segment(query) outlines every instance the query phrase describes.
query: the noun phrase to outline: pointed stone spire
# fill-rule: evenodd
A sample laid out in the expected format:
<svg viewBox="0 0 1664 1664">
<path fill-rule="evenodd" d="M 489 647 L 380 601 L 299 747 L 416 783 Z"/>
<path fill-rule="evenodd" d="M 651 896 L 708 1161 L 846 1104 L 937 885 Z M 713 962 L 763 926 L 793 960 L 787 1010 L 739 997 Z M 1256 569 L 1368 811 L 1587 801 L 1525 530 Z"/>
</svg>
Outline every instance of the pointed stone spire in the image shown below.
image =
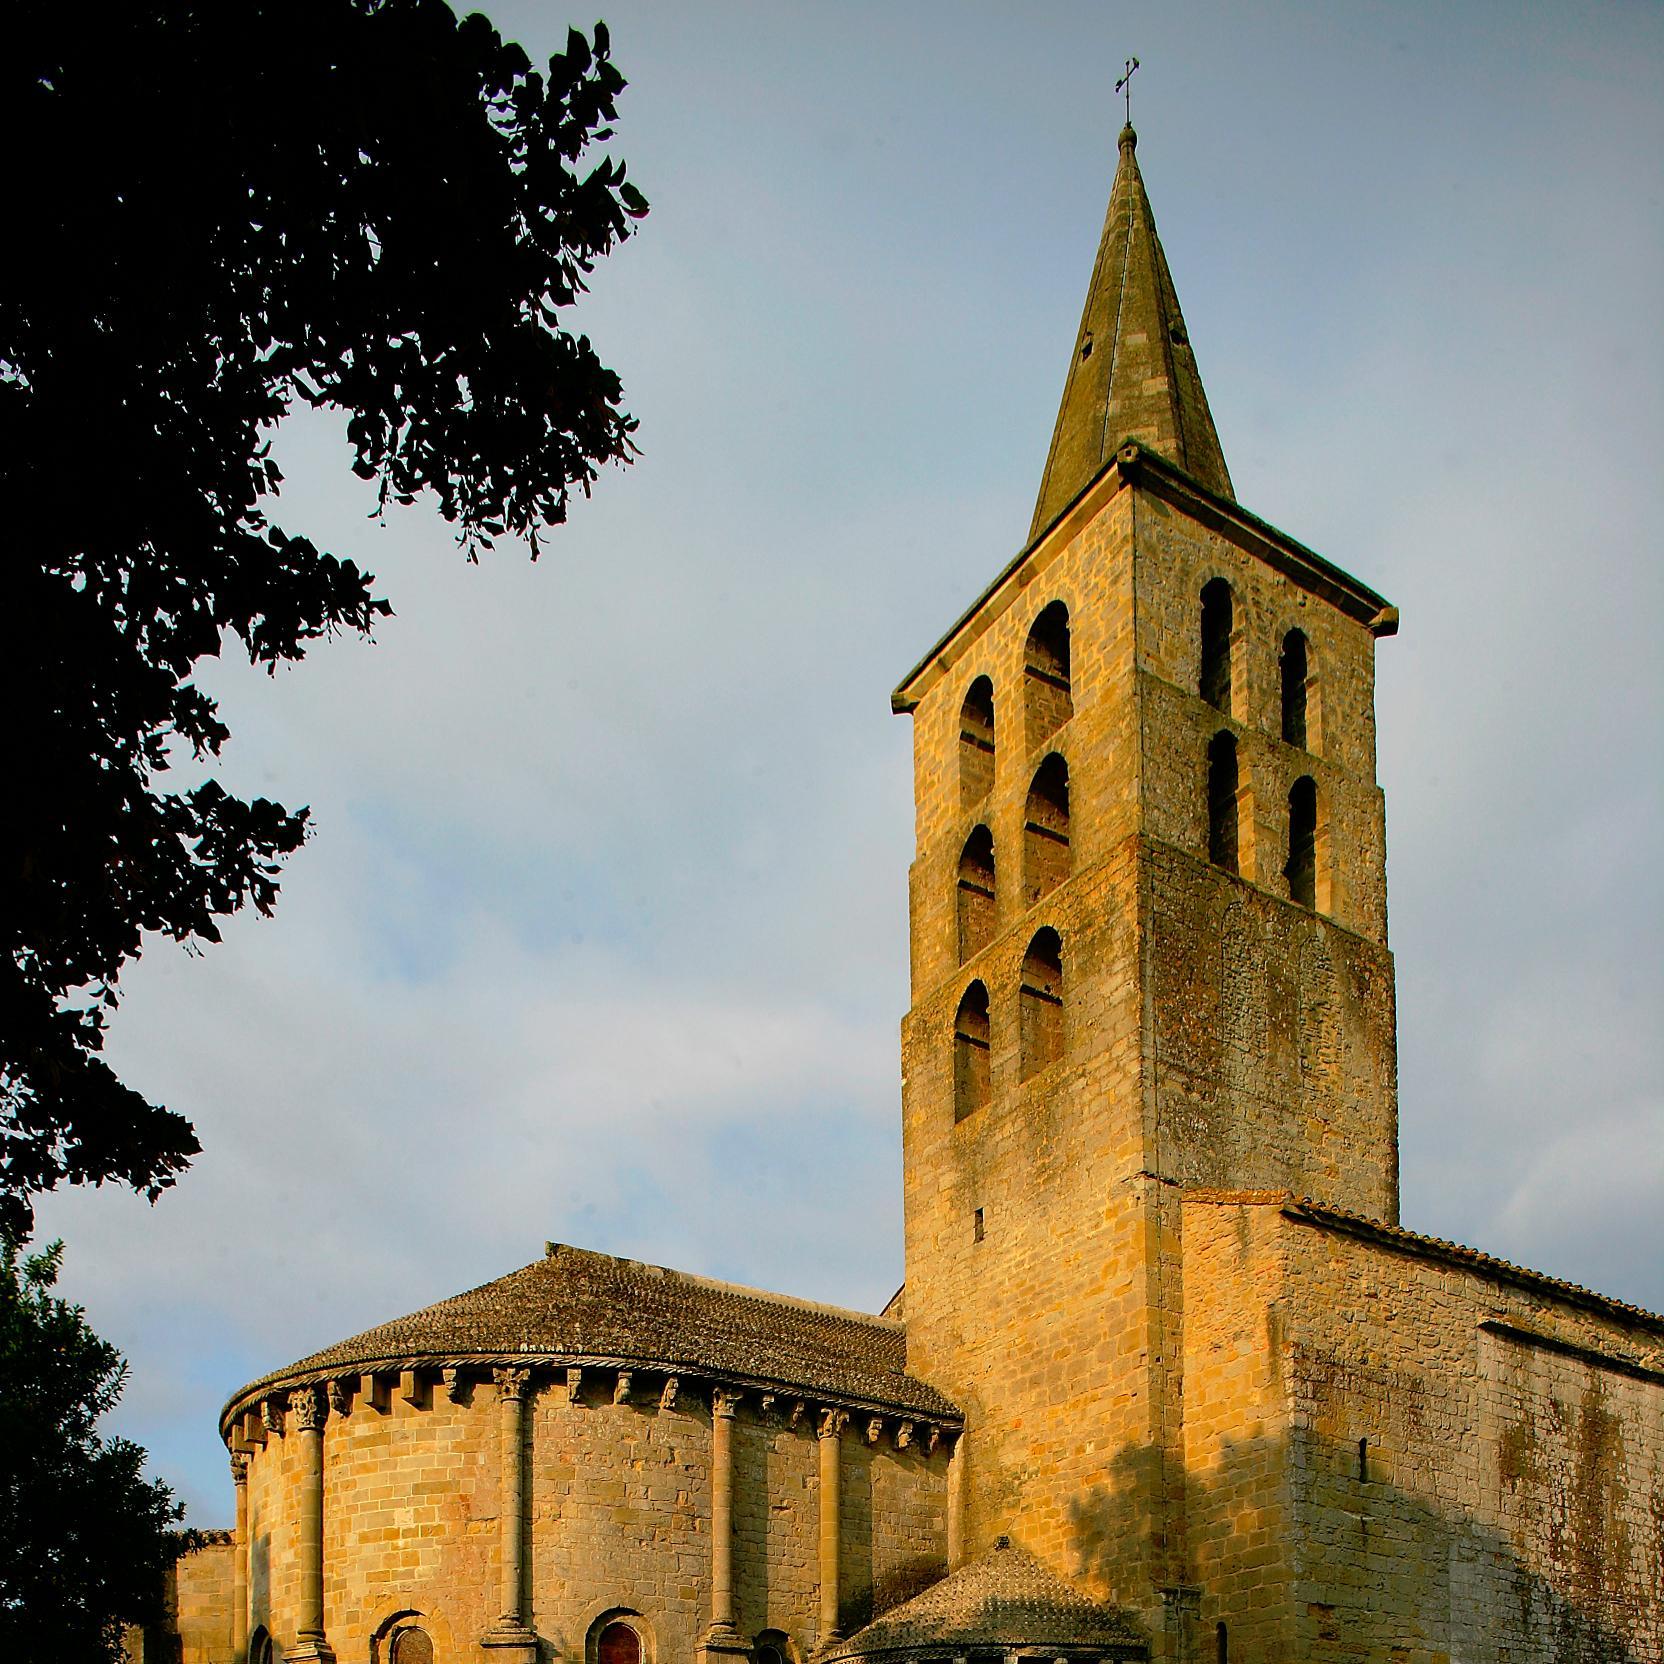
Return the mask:
<svg viewBox="0 0 1664 1664">
<path fill-rule="evenodd" d="M 1168 458 L 1213 492 L 1235 498 L 1136 159 L 1136 134 L 1129 124 L 1120 132 L 1118 168 L 1030 532 L 1032 543 L 1111 459 L 1123 440 L 1134 437 Z"/>
</svg>

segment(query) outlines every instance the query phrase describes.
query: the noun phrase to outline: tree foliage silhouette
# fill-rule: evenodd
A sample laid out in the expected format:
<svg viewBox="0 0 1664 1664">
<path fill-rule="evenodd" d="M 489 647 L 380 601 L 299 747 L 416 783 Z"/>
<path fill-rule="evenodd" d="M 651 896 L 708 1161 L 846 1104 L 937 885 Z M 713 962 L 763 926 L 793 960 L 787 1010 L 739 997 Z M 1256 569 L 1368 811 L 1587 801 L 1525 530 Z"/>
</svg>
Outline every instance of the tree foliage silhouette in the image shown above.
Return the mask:
<svg viewBox="0 0 1664 1664">
<path fill-rule="evenodd" d="M 15 1245 L 0 1246 L 0 1478 L 0 1655 L 10 1659 L 121 1659 L 121 1626 L 159 1619 L 166 1565 L 197 1538 L 171 1530 L 183 1513 L 166 1485 L 143 1476 L 144 1451 L 126 1440 L 100 1438 L 96 1422 L 119 1398 L 127 1370 L 118 1352 L 88 1329 L 82 1311 L 52 1294 L 61 1258 L 61 1243 L 22 1260 Z"/>
<path fill-rule="evenodd" d="M 587 147 L 609 138 L 621 87 L 604 25 L 570 38 L 541 74 L 480 15 L 459 20 L 440 0 L 142 0 L 88 11 L 48 0 L 12 5 L 0 74 L 10 255 L 0 276 L 0 520 L 11 547 L 0 571 L 0 659 L 10 686 L 11 796 L 0 836 L 0 1229 L 18 1241 L 33 1223 L 30 1198 L 63 1182 L 120 1181 L 156 1197 L 200 1148 L 188 1122 L 121 1082 L 99 1054 L 120 971 L 151 931 L 188 943 L 217 941 L 217 921 L 246 905 L 272 910 L 280 863 L 307 835 L 307 811 L 230 795 L 211 778 L 171 791 L 160 777 L 218 754 L 229 733 L 192 672 L 231 638 L 271 669 L 336 631 L 366 632 L 389 609 L 369 574 L 284 530 L 269 514 L 282 480 L 267 447 L 273 425 L 295 405 L 342 410 L 358 476 L 378 483 L 382 505 L 431 494 L 471 560 L 505 533 L 535 541 L 607 462 L 628 462 L 635 449 L 618 378 L 561 320 L 592 269 L 647 209 L 617 161 L 584 162 Z"/>
</svg>

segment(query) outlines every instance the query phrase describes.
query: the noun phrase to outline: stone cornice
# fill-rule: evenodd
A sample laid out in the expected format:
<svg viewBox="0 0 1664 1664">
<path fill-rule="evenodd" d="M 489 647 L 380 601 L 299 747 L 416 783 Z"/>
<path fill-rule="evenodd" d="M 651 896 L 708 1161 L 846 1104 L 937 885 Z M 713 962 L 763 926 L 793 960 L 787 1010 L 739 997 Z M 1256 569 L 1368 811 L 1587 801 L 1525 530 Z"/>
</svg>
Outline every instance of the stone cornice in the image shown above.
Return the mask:
<svg viewBox="0 0 1664 1664">
<path fill-rule="evenodd" d="M 229 1443 L 234 1425 L 244 1414 L 272 1402 L 287 1406 L 291 1393 L 329 1388 L 331 1382 L 357 1382 L 361 1376 L 393 1377 L 412 1372 L 443 1382 L 449 1371 L 484 1382 L 504 1368 L 531 1371 L 533 1388 L 570 1384 L 570 1371 L 594 1371 L 629 1377 L 634 1384 L 651 1375 L 659 1382 L 677 1381 L 682 1397 L 671 1396 L 671 1404 L 693 1402 L 686 1395 L 696 1387 L 707 1404 L 712 1391 L 734 1395 L 756 1412 L 766 1398 L 778 1403 L 794 1403 L 894 1423 L 894 1433 L 906 1428 L 900 1449 L 922 1439 L 931 1451 L 942 1433 L 956 1434 L 963 1428 L 963 1415 L 956 1410 L 944 1413 L 901 1400 L 836 1392 L 792 1382 L 613 1356 L 542 1352 L 511 1352 L 402 1355 L 349 1361 L 326 1368 L 280 1372 L 241 1389 L 227 1401 L 220 1414 L 221 1437 Z M 661 1396 L 641 1392 L 637 1386 L 632 1404 Z M 615 1402 L 616 1384 L 605 1393 L 607 1406 Z M 780 1419 L 795 1426 L 800 1417 L 788 1413 Z M 327 1400 L 336 1415 L 336 1396 Z"/>
<path fill-rule="evenodd" d="M 1113 464 L 1122 474 L 1280 572 L 1380 636 L 1397 633 L 1398 611 L 1376 592 L 1295 539 L 1228 499 L 1218 496 L 1159 453 L 1131 441 L 1122 446 Z"/>
</svg>

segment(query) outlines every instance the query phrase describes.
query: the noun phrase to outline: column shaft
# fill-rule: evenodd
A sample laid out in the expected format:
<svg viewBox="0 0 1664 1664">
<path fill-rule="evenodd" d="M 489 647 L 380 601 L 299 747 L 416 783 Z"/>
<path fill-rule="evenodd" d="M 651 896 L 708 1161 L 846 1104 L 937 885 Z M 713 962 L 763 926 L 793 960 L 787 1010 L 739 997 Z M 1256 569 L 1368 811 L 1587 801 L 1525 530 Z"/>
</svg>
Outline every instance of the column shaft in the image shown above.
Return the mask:
<svg viewBox="0 0 1664 1664">
<path fill-rule="evenodd" d="M 819 1646 L 839 1636 L 840 1556 L 841 1545 L 840 1470 L 841 1433 L 848 1415 L 840 1410 L 824 1410 L 821 1414 L 819 1429 L 819 1566 L 820 1585 Z"/>
<path fill-rule="evenodd" d="M 734 1629 L 732 1559 L 733 1535 L 732 1511 L 733 1479 L 732 1433 L 736 1403 L 736 1395 L 717 1389 L 712 1392 L 712 1531 L 711 1636 L 716 1637 L 731 1635 Z"/>
<path fill-rule="evenodd" d="M 959 1568 L 964 1556 L 964 1533 L 966 1445 L 967 1435 L 962 1431 L 955 1440 L 949 1459 L 947 1482 L 947 1564 L 950 1573 Z"/>
<path fill-rule="evenodd" d="M 529 1383 L 529 1370 L 505 1366 L 494 1371 L 500 1406 L 501 1515 L 500 1520 L 500 1629 L 516 1631 L 524 1627 L 523 1595 L 525 1576 L 524 1428 L 526 1394 Z"/>
<path fill-rule="evenodd" d="M 244 1664 L 247 1652 L 248 1628 L 248 1571 L 249 1561 L 247 1476 L 249 1459 L 246 1454 L 234 1453 L 231 1457 L 231 1467 L 235 1491 L 235 1532 L 232 1562 L 231 1641 L 234 1664 Z"/>
<path fill-rule="evenodd" d="M 308 1659 L 331 1658 L 325 1635 L 323 1592 L 323 1435 L 326 1411 L 316 1388 L 306 1387 L 288 1394 L 288 1426 L 299 1443 L 300 1473 L 297 1487 L 298 1607 L 296 1618 L 297 1657 Z"/>
</svg>

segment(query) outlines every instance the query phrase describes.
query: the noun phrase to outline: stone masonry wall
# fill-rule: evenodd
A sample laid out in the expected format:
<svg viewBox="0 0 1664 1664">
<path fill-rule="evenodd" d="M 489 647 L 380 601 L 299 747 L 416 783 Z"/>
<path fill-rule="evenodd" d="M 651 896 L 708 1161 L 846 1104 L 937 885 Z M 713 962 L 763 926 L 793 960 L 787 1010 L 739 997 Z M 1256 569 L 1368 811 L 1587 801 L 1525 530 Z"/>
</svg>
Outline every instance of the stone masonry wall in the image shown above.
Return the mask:
<svg viewBox="0 0 1664 1664">
<path fill-rule="evenodd" d="M 538 1378 L 528 1405 L 527 1494 L 530 1620 L 558 1660 L 582 1661 L 595 1620 L 612 1611 L 638 1613 L 660 1660 L 689 1659 L 710 1615 L 710 1412 L 706 1392 L 688 1382 L 669 1409 L 660 1406 L 660 1381 L 614 1404 L 612 1375 L 591 1370 L 576 1402 L 563 1379 Z M 495 1387 L 482 1379 L 464 1385 L 457 1403 L 435 1381 L 423 1381 L 414 1405 L 393 1390 L 383 1411 L 354 1396 L 347 1414 L 331 1414 L 324 1435 L 324 1584 L 326 1632 L 341 1664 L 371 1664 L 373 1639 L 397 1613 L 419 1613 L 441 1663 L 484 1656 L 477 1641 L 500 1615 L 500 1419 Z M 742 1398 L 734 1428 L 734 1564 L 737 1625 L 742 1636 L 781 1630 L 805 1655 L 818 1638 L 818 1453 L 812 1410 L 791 1420 L 789 1399 L 765 1415 L 755 1394 Z M 852 1418 L 842 1440 L 842 1606 L 846 1627 L 940 1577 L 945 1569 L 947 1446 L 897 1448 L 894 1416 L 867 1441 L 868 1418 Z M 267 1626 L 281 1649 L 293 1645 L 296 1613 L 295 1440 L 273 1436 L 250 1462 L 251 1626 Z"/>
<path fill-rule="evenodd" d="M 1364 624 L 1314 596 L 1233 540 L 1142 490 L 1134 492 L 1137 647 L 1145 825 L 1151 838 L 1147 976 L 1151 1015 L 1149 1062 L 1154 1089 L 1153 1167 L 1187 1185 L 1292 1189 L 1387 1221 L 1397 1218 L 1397 1109 L 1393 966 L 1386 949 L 1384 809 L 1375 779 L 1374 638 Z M 1242 785 L 1238 795 L 1240 878 L 1209 864 L 1207 803 L 1208 744 L 1221 729 L 1236 735 Z M 1230 712 L 1220 712 L 1200 696 L 1202 589 L 1222 577 L 1234 598 Z M 1303 774 L 1318 785 L 1318 873 L 1315 911 L 1288 899 L 1289 788 Z M 1280 652 L 1292 628 L 1309 639 L 1307 748 L 1282 740 Z"/>
<path fill-rule="evenodd" d="M 272 1634 L 279 1650 L 293 1641 L 293 1630 L 283 1626 L 298 1605 L 298 1534 L 294 1498 L 300 1467 L 299 1440 L 270 1431 L 264 1444 L 252 1450 L 248 1470 L 248 1587 L 250 1607 L 249 1634 L 262 1626 Z"/>
<path fill-rule="evenodd" d="M 1153 837 L 1207 857 L 1206 752 L 1209 739 L 1222 728 L 1236 735 L 1241 776 L 1243 876 L 1274 895 L 1288 896 L 1283 870 L 1288 851 L 1288 791 L 1297 777 L 1311 775 L 1319 791 L 1318 909 L 1348 929 L 1384 946 L 1386 939 L 1384 802 L 1375 775 L 1374 638 L 1364 624 L 1316 597 L 1236 543 L 1144 490 L 1135 493 L 1139 696 L 1142 718 L 1144 825 Z M 1221 713 L 1199 697 L 1201 590 L 1211 579 L 1227 580 L 1233 597 L 1230 711 Z M 1308 744 L 1302 749 L 1281 740 L 1280 652 L 1288 630 L 1302 631 L 1309 641 Z"/>
<path fill-rule="evenodd" d="M 465 1386 L 463 1402 L 453 1402 L 437 1381 L 418 1380 L 414 1404 L 393 1384 L 382 1411 L 355 1395 L 347 1415 L 331 1414 L 324 1437 L 324 1523 L 323 1544 L 325 1628 L 343 1664 L 369 1658 L 368 1641 L 394 1613 L 420 1611 L 441 1655 L 454 1656 L 444 1644 L 451 1636 L 470 1645 L 495 1616 L 500 1468 L 495 1389 L 481 1381 Z"/>
<path fill-rule="evenodd" d="M 1199 1642 L 1218 1644 L 1218 1624 L 1225 1624 L 1225 1653 L 1234 1664 L 1264 1664 L 1298 1658 L 1293 1604 L 1295 1519 L 1288 1455 L 1291 1411 L 1287 1378 L 1288 1248 L 1275 1207 L 1233 1204 L 1205 1192 L 1188 1195 L 1182 1207 L 1183 1296 L 1182 1403 L 1186 1577 L 1201 1593 Z"/>
<path fill-rule="evenodd" d="M 1027 793 L 1037 769 L 1049 752 L 1060 752 L 1068 764 L 1073 871 L 1079 873 L 1106 858 L 1136 825 L 1136 725 L 1130 690 L 1132 659 L 1130 497 L 1122 492 L 1054 554 L 1039 551 L 943 656 L 950 667 L 914 710 L 916 854 L 911 871 L 911 943 L 914 999 L 957 977 L 955 902 L 959 856 L 972 827 L 985 823 L 993 834 L 997 876 L 997 937 L 1033 911 L 1020 886 Z M 1030 745 L 1025 714 L 1024 650 L 1033 621 L 1055 600 L 1069 609 L 1073 716 L 1051 735 Z M 986 674 L 994 686 L 995 766 L 992 790 L 979 802 L 963 802 L 959 764 L 961 708 L 972 682 Z"/>
<path fill-rule="evenodd" d="M 966 1410 L 966 1552 L 1007 1531 L 1063 1573 L 1136 1610 L 1161 1657 L 1183 1652 L 1182 1324 L 1177 1186 L 1297 1188 L 1390 1219 L 1398 1208 L 1392 965 L 1385 948 L 1382 800 L 1374 782 L 1373 645 L 1368 629 L 1229 540 L 1170 509 L 1149 490 L 1105 477 L 1065 523 L 994 588 L 925 674 L 913 678 L 918 847 L 911 875 L 913 1005 L 903 1029 L 909 1364 Z M 1019 991 L 1028 944 L 1042 924 L 1057 930 L 1063 945 L 1064 1040 L 1059 1060 L 1023 1079 Z M 1051 750 L 1068 763 L 1070 877 L 1037 901 L 1021 882 L 1030 780 Z M 1024 646 L 1035 618 L 1058 600 L 1069 608 L 1072 716 L 1037 742 L 1025 720 Z M 1207 863 L 1207 740 L 1222 726 L 1238 735 L 1250 858 L 1240 879 Z M 1236 598 L 1231 711 L 1222 715 L 1198 696 L 1201 587 L 1225 574 Z M 960 855 L 979 823 L 993 833 L 996 903 L 989 938 L 960 964 L 956 914 Z M 955 1016 L 973 979 L 989 990 L 989 1088 L 985 1106 L 955 1119 Z M 1307 773 L 1320 788 L 1318 911 L 1294 904 L 1285 879 L 1289 785 Z M 987 794 L 968 801 L 961 774 L 961 707 L 978 676 L 994 685 L 995 761 Z M 1278 653 L 1294 626 L 1310 638 L 1309 748 L 1282 742 Z"/>
<path fill-rule="evenodd" d="M 1095 501 L 1037 550 L 949 647 L 947 673 L 927 688 L 914 711 L 918 845 L 911 881 L 914 1006 L 902 1028 L 909 1366 L 966 1410 L 964 1553 L 974 1556 L 1006 1532 L 1061 1572 L 1116 1600 L 1148 1607 L 1147 1532 L 1130 1524 L 1125 1494 L 1151 1463 L 1151 1402 L 1138 1363 L 1148 1352 L 1139 986 L 1136 708 L 1132 696 L 1131 494 L 1107 482 Z M 1071 876 L 1036 902 L 1021 886 L 1027 798 L 1036 769 L 1053 750 L 1067 761 Z M 1018 999 L 1025 952 L 1042 925 L 1059 932 L 1063 961 L 1063 1055 L 1023 1080 Z M 1035 620 L 1055 600 L 1069 608 L 1072 717 L 1031 745 L 1025 714 L 1025 645 Z M 997 903 L 992 941 L 960 966 L 953 915 L 960 850 L 979 821 L 994 833 Z M 973 977 L 990 991 L 990 1095 L 981 1111 L 954 1120 L 954 1014 Z M 964 803 L 958 764 L 961 704 L 978 675 L 994 682 L 996 750 L 993 783 L 984 801 Z"/>
<path fill-rule="evenodd" d="M 1232 1205 L 1194 1197 L 1185 1204 L 1186 1433 L 1197 1578 L 1204 1591 L 1203 1624 L 1228 1623 L 1232 1660 L 1260 1664 L 1287 1657 L 1327 1661 L 1505 1659 L 1511 1664 L 1640 1664 L 1664 1653 L 1664 1325 L 1588 1309 L 1572 1300 L 1428 1249 L 1401 1248 L 1288 1216 L 1276 1203 Z M 1255 1554 L 1253 1531 L 1267 1520 L 1287 1521 L 1293 1563 L 1280 1570 Z"/>
<path fill-rule="evenodd" d="M 1398 1216 L 1397 1118 L 1394 977 L 1390 955 L 1374 943 L 1169 845 L 1151 843 L 1148 852 L 1149 916 L 1146 975 L 1149 992 L 1149 1074 L 1153 1090 L 1152 1166 L 1185 1185 L 1288 1190 L 1390 1222 Z"/>
<path fill-rule="evenodd" d="M 243 1664 L 233 1656 L 231 1626 L 234 1541 L 229 1531 L 209 1531 L 199 1549 L 183 1556 L 169 1568 L 164 1581 L 162 1623 L 155 1627 L 128 1626 L 121 1640 L 128 1664 Z"/>
</svg>

